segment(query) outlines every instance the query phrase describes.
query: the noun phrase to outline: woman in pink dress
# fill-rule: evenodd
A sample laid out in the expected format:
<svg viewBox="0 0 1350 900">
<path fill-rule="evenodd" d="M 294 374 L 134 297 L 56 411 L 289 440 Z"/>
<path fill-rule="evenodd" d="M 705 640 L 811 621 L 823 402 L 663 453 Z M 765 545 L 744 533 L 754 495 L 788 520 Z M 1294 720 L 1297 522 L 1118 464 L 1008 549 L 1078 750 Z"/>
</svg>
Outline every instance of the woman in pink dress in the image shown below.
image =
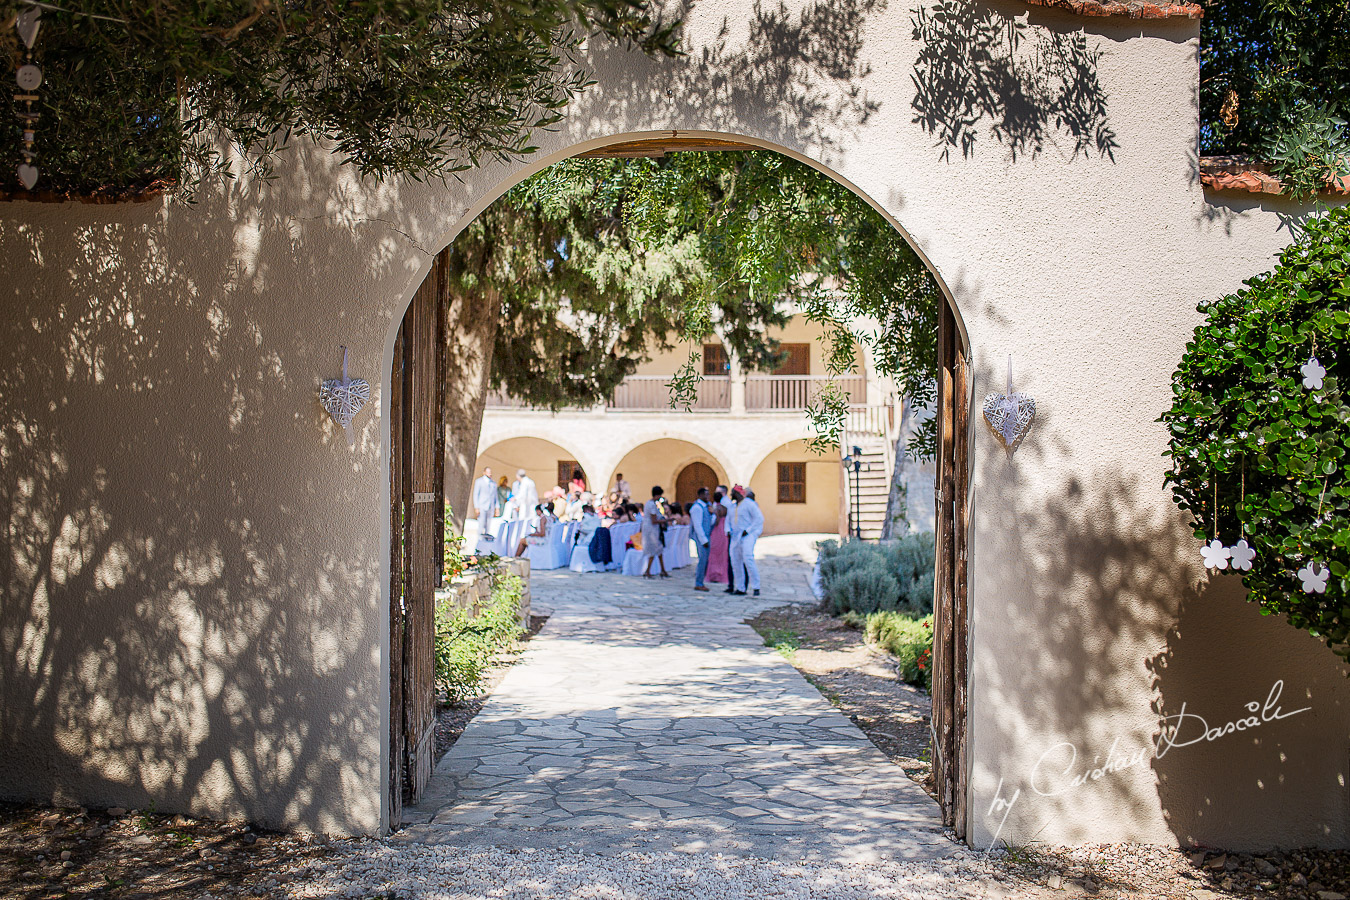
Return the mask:
<svg viewBox="0 0 1350 900">
<path fill-rule="evenodd" d="M 712 533 L 710 537 L 709 560 L 705 581 L 721 583 L 729 583 L 729 546 L 725 523 L 726 508 L 721 504 L 722 494 L 716 491 L 712 504 L 713 519 L 712 524 Z"/>
</svg>

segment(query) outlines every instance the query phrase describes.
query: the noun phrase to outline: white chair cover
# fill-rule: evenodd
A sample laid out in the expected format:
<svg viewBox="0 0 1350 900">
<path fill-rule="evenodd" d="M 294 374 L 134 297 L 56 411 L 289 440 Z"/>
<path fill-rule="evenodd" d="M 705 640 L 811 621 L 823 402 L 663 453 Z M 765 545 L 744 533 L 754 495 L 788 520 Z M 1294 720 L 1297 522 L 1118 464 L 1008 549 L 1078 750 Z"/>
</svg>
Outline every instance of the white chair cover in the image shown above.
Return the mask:
<svg viewBox="0 0 1350 900">
<path fill-rule="evenodd" d="M 676 525 L 668 527 L 666 544 L 662 556 L 668 571 L 690 565 L 690 554 L 689 550 L 691 526 L 687 525 Z"/>
<path fill-rule="evenodd" d="M 622 574 L 632 576 L 640 576 L 643 572 L 645 558 L 642 550 L 634 548 L 629 548 L 623 556 Z"/>
<path fill-rule="evenodd" d="M 569 568 L 572 572 L 585 573 L 604 571 L 602 567 L 591 560 L 588 544 L 577 544 L 572 550 Z"/>
<path fill-rule="evenodd" d="M 530 561 L 531 570 L 548 570 L 560 568 L 568 564 L 571 555 L 566 552 L 563 540 L 566 525 L 555 522 L 548 526 L 544 542 L 528 546 L 526 554 Z"/>
<path fill-rule="evenodd" d="M 614 525 L 610 527 L 612 557 L 613 561 L 608 568 L 612 571 L 623 569 L 627 550 L 625 545 L 632 536 L 637 533 L 640 527 L 637 523 L 626 522 Z"/>
</svg>

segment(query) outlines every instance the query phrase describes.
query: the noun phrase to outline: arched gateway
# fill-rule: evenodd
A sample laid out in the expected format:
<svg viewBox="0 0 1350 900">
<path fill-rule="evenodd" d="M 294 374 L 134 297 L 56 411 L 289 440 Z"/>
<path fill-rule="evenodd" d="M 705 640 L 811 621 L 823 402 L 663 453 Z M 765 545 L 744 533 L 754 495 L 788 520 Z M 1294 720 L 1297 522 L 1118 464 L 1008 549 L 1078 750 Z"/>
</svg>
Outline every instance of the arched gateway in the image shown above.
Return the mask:
<svg viewBox="0 0 1350 900">
<path fill-rule="evenodd" d="M 1196 172 L 1196 22 L 1182 6 L 1125 4 L 1161 18 L 1093 18 L 1022 3 L 957 2 L 957 19 L 1023 27 L 1028 45 L 1059 53 L 1081 34 L 1086 51 L 1043 66 L 970 53 L 970 31 L 917 28 L 906 4 L 799 4 L 783 9 L 734 0 L 694 7 L 680 60 L 605 49 L 591 59 L 597 81 L 527 161 L 485 164 L 444 185 L 360 182 L 323 149 L 303 146 L 285 156 L 275 183 L 240 182 L 206 191 L 196 206 L 5 205 L 0 211 L 6 303 L 0 306 L 3 490 L 9 518 L 0 631 L 0 795 L 158 808 L 339 832 L 380 833 L 390 822 L 390 477 L 395 349 L 404 315 L 440 249 L 505 189 L 553 161 L 622 142 L 733 142 L 774 149 L 823 168 L 874 204 L 910 241 L 941 281 L 951 308 L 940 346 L 946 422 L 939 491 L 953 617 L 939 650 L 970 661 L 937 689 L 970 717 L 937 718 L 943 770 L 968 840 L 1197 842 L 1233 847 L 1350 842 L 1349 691 L 1331 655 L 1307 635 L 1255 614 L 1235 580 L 1204 576 L 1195 544 L 1161 484 L 1169 377 L 1197 319 L 1194 303 L 1233 288 L 1287 240 L 1288 204 L 1207 194 Z M 1280 682 L 1294 717 L 1157 755 L 1159 725 L 1182 708 L 1221 726 Z M 1039 420 L 1011 458 L 961 412 L 1004 386 L 1010 358 L 1014 388 L 1035 395 Z M 340 344 L 349 347 L 352 375 L 377 383 L 350 445 L 313 400 L 319 381 L 338 374 Z"/>
</svg>

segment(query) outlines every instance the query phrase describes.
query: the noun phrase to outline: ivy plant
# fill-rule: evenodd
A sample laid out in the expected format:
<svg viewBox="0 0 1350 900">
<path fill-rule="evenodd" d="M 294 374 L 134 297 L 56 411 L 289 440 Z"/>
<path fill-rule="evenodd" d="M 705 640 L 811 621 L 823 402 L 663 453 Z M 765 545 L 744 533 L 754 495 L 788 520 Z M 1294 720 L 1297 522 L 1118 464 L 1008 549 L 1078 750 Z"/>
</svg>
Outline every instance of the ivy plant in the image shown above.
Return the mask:
<svg viewBox="0 0 1350 900">
<path fill-rule="evenodd" d="M 1344 387 L 1350 377 L 1350 208 L 1340 208 L 1311 221 L 1298 240 L 1283 251 L 1275 268 L 1245 282 L 1246 288 L 1198 307 L 1205 316 L 1173 377 L 1174 403 L 1161 419 L 1169 426 L 1172 470 L 1167 477 L 1178 505 L 1192 513 L 1196 538 L 1232 545 L 1243 539 L 1256 552 L 1250 570 L 1242 572 L 1249 600 L 1260 604 L 1263 614 L 1285 615 L 1290 624 L 1323 639 L 1336 654 L 1350 661 L 1350 482 L 1345 475 L 1350 459 L 1350 407 Z M 1298 572 L 1315 563 L 1330 571 L 1323 593 L 1308 590 Z M 1325 371 L 1319 382 L 1313 357 Z"/>
</svg>

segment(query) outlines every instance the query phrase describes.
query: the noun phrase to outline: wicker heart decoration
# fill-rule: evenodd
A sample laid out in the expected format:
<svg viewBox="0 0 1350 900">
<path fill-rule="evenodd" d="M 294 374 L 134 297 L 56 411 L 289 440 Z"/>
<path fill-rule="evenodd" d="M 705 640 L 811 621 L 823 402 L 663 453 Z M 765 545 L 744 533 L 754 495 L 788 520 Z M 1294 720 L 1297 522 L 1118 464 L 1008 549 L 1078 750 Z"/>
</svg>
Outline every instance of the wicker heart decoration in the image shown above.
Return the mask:
<svg viewBox="0 0 1350 900">
<path fill-rule="evenodd" d="M 1035 413 L 1035 400 L 1027 394 L 1013 391 L 1011 358 L 1009 357 L 1007 387 L 1006 393 L 991 393 L 984 398 L 983 413 L 987 423 L 1008 454 L 1012 454 L 1030 429 Z"/>
<path fill-rule="evenodd" d="M 351 423 L 370 398 L 370 384 L 364 379 L 349 379 L 347 363 L 347 348 L 343 346 L 342 378 L 326 380 L 321 383 L 319 395 L 320 402 L 330 415 L 344 430 L 350 443 L 354 443 L 354 436 L 350 428 Z"/>
</svg>

